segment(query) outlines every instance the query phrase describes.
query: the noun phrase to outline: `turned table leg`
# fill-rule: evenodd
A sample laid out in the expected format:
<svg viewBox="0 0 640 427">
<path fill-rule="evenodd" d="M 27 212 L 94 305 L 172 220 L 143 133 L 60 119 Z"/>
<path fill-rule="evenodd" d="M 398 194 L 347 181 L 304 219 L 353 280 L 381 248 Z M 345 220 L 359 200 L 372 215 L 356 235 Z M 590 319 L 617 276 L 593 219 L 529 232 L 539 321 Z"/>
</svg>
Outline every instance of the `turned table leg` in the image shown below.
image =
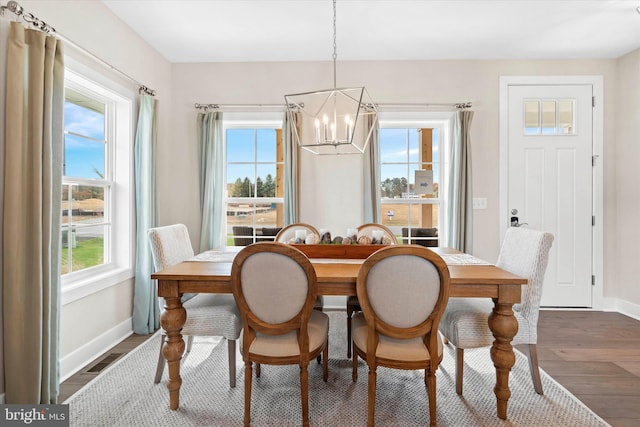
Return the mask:
<svg viewBox="0 0 640 427">
<path fill-rule="evenodd" d="M 181 334 L 181 330 L 186 320 L 186 310 L 182 307 L 181 298 L 179 297 L 165 297 L 165 309 L 161 316 L 161 324 L 166 333 L 167 337 L 162 350 L 163 355 L 167 362 L 169 377 L 167 385 L 170 395 L 170 408 L 175 411 L 179 406 L 179 393 L 182 382 L 180 375 L 180 362 L 185 349 L 185 344 Z"/>
<path fill-rule="evenodd" d="M 517 296 L 516 301 L 506 295 L 493 299 L 494 303 L 493 311 L 489 318 L 489 326 L 495 339 L 490 352 L 496 371 L 496 383 L 494 390 L 497 400 L 497 416 L 502 419 L 507 419 L 507 404 L 511 394 L 508 384 L 510 371 L 515 363 L 515 356 L 511 342 L 518 330 L 518 323 L 514 316 L 512 308 L 514 302 L 519 302 L 520 298 L 520 289 L 516 286 Z M 504 294 L 513 294 L 513 289 L 509 290 L 504 289 Z"/>
</svg>

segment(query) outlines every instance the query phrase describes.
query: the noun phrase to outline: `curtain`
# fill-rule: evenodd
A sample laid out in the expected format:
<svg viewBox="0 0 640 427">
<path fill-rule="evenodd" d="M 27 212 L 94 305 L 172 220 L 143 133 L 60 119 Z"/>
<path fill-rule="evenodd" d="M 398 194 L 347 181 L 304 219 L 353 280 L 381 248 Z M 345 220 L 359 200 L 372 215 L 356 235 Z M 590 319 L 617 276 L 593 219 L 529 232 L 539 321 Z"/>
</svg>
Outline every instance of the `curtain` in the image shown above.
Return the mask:
<svg viewBox="0 0 640 427">
<path fill-rule="evenodd" d="M 147 234 L 149 229 L 155 226 L 157 222 L 157 212 L 155 182 L 155 153 L 157 129 L 157 101 L 150 95 L 141 95 L 139 99 L 139 110 L 134 152 L 134 159 L 136 219 L 136 253 L 133 322 L 133 331 L 138 334 L 149 334 L 156 330 L 159 326 L 160 309 L 158 305 L 156 283 L 151 280 L 150 276 L 154 269 L 150 246 Z"/>
<path fill-rule="evenodd" d="M 61 236 L 61 219 L 64 89 L 64 64 L 62 42 L 37 30 L 26 29 L 19 23 L 11 22 L 9 30 L 6 65 L 6 105 L 4 130 L 5 134 L 3 246 L 3 313 L 5 402 L 15 404 L 47 404 L 56 403 L 59 390 L 59 327 Z"/>
<path fill-rule="evenodd" d="M 472 251 L 472 225 L 473 221 L 472 210 L 472 178 L 470 128 L 473 115 L 473 111 L 457 111 L 454 120 L 453 145 L 452 143 L 448 196 L 447 246 L 469 253 Z"/>
<path fill-rule="evenodd" d="M 226 245 L 226 233 L 223 227 L 224 223 L 223 200 L 225 189 L 225 184 L 223 180 L 224 165 L 223 150 L 223 125 L 221 112 L 198 113 L 197 123 L 199 158 L 199 172 L 201 219 L 200 252 Z"/>
<path fill-rule="evenodd" d="M 366 115 L 365 134 L 367 134 L 371 131 L 371 138 L 364 154 L 363 167 L 364 198 L 363 215 L 364 223 L 381 223 L 381 193 L 380 184 L 381 182 L 379 142 L 379 123 L 376 116 Z"/>
<path fill-rule="evenodd" d="M 293 126 L 297 127 L 299 135 L 302 122 L 302 114 L 292 112 L 290 117 L 288 113 L 284 113 L 283 126 L 284 168 L 284 195 L 283 226 L 299 222 L 299 152 L 297 142 L 293 130 Z"/>
</svg>

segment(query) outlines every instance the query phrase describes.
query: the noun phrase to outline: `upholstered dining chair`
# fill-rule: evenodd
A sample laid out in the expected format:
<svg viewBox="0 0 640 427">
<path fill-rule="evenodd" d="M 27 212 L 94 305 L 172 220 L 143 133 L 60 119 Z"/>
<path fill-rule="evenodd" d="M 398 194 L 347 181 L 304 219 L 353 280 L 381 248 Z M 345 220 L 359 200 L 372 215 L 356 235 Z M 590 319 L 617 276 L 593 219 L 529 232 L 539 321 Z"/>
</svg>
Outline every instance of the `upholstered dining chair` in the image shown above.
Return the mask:
<svg viewBox="0 0 640 427">
<path fill-rule="evenodd" d="M 506 232 L 496 265 L 501 268 L 529 280 L 527 285 L 522 286 L 521 303 L 513 306 L 514 315 L 518 322 L 518 332 L 511 342 L 512 346 L 524 343 L 535 391 L 539 394 L 543 394 L 538 364 L 536 347 L 537 339 L 537 327 L 544 275 L 547 266 L 549 253 L 554 238 L 552 234 L 522 227 L 510 227 Z M 450 300 L 440 323 L 440 331 L 451 344 L 456 347 L 456 393 L 462 394 L 464 355 L 464 349 L 487 347 L 492 345 L 494 338 L 488 326 L 488 319 L 493 310 L 494 304 L 489 299 L 469 298 L 455 298 Z"/>
<path fill-rule="evenodd" d="M 309 426 L 308 395 L 308 369 L 309 361 L 323 353 L 323 381 L 328 381 L 328 336 L 329 320 L 326 314 L 313 309 L 317 291 L 317 281 L 314 268 L 306 256 L 296 248 L 279 243 L 261 242 L 247 247 L 240 251 L 233 261 L 231 273 L 232 290 L 241 315 L 243 327 L 240 347 L 245 366 L 245 385 L 244 426 L 250 426 L 252 380 L 252 366 L 257 363 L 257 375 L 260 364 L 281 365 L 298 364 L 300 368 L 301 401 L 303 425 Z"/>
<path fill-rule="evenodd" d="M 302 230 L 306 231 L 307 235 L 311 234 L 315 234 L 319 241 L 321 236 L 318 230 L 314 226 L 304 223 L 294 223 L 288 225 L 284 227 L 277 233 L 275 238 L 275 242 L 285 243 L 292 242 L 295 238 L 295 231 Z M 314 305 L 314 309 L 321 311 L 324 309 L 324 297 L 320 295 L 316 297 L 316 301 Z"/>
<path fill-rule="evenodd" d="M 351 346 L 352 324 L 352 317 L 354 312 L 361 311 L 361 308 L 357 296 L 349 296 L 347 299 L 346 309 L 347 315 L 347 358 L 351 358 Z M 364 224 L 358 227 L 358 237 L 365 235 L 371 238 L 374 230 L 382 231 L 383 235 L 394 245 L 398 244 L 397 238 L 389 228 L 383 225 L 374 223 L 367 223 L 369 224 Z"/>
<path fill-rule="evenodd" d="M 187 317 L 181 332 L 187 339 L 186 354 L 191 350 L 194 336 L 221 336 L 227 339 L 228 345 L 229 380 L 230 387 L 235 387 L 236 381 L 236 341 L 239 337 L 242 329 L 240 315 L 232 295 L 216 294 L 185 294 L 182 299 Z M 159 271 L 189 259 L 194 256 L 187 228 L 184 224 L 176 224 L 167 226 L 148 229 L 148 234 L 155 270 Z M 154 382 L 159 384 L 166 363 L 162 353 L 162 346 L 167 338 L 163 329 L 159 358 Z M 158 298 L 160 310 L 164 311 L 164 298 Z"/>
<path fill-rule="evenodd" d="M 314 226 L 304 223 L 294 223 L 286 226 L 281 229 L 277 234 L 275 238 L 276 242 L 286 243 L 291 242 L 295 239 L 295 232 L 301 230 L 306 231 L 307 235 L 311 234 L 315 234 L 319 241 L 320 235 L 318 230 Z"/>
<path fill-rule="evenodd" d="M 430 425 L 436 426 L 436 371 L 442 359 L 443 343 L 438 331 L 438 325 L 448 300 L 450 281 L 449 268 L 439 255 L 421 246 L 415 245 L 398 245 L 381 249 L 368 257 L 361 267 L 356 284 L 357 294 L 363 311 L 353 316 L 353 380 L 357 381 L 358 356 L 364 359 L 368 367 L 368 426 L 374 426 L 377 368 L 379 366 L 397 369 L 412 370 L 425 369 L 424 381 L 427 389 L 430 419 Z"/>
</svg>

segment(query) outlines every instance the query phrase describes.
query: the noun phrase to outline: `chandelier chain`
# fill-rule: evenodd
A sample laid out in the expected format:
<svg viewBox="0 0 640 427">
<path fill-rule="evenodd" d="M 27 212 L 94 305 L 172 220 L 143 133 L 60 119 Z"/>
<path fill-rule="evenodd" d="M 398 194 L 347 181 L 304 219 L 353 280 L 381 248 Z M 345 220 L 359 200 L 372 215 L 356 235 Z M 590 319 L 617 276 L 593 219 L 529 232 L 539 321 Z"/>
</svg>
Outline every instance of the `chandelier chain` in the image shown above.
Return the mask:
<svg viewBox="0 0 640 427">
<path fill-rule="evenodd" d="M 337 52 L 336 29 L 336 0 L 333 0 L 333 56 L 332 54 L 333 62 L 333 72 L 334 88 L 338 87 L 337 86 L 336 79 L 336 68 Z"/>
</svg>

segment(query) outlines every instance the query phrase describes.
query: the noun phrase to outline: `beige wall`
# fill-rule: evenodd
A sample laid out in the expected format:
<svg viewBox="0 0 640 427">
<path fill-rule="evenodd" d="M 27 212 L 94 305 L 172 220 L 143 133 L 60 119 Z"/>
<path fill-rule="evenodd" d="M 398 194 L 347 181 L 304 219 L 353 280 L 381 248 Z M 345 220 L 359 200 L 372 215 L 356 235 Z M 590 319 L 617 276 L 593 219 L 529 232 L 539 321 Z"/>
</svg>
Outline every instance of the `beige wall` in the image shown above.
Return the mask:
<svg viewBox="0 0 640 427">
<path fill-rule="evenodd" d="M 604 75 L 605 110 L 604 137 L 605 189 L 614 188 L 615 179 L 613 163 L 614 128 L 613 123 L 616 71 L 616 60 L 536 61 L 513 61 L 485 60 L 478 61 L 358 62 L 338 62 L 338 86 L 352 86 L 365 85 L 375 102 L 390 103 L 472 101 L 475 113 L 471 130 L 474 197 L 487 197 L 488 209 L 474 211 L 474 254 L 489 260 L 496 260 L 499 248 L 500 225 L 498 221 L 499 181 L 499 77 L 507 75 Z M 194 103 L 282 103 L 284 94 L 331 87 L 331 62 L 316 63 L 243 63 L 173 64 L 174 114 L 171 147 L 166 147 L 160 161 L 174 172 L 160 183 L 162 222 L 183 221 L 187 223 L 196 242 L 200 219 L 198 215 L 196 138 Z M 361 223 L 362 215 L 362 197 L 361 160 L 358 156 L 316 157 L 304 152 L 301 162 L 303 170 L 301 220 L 340 232 L 348 226 Z M 612 254 L 613 236 L 605 231 L 605 273 L 609 279 L 614 268 Z M 607 195 L 605 207 L 605 220 L 615 216 L 615 200 Z M 607 293 L 611 294 L 611 280 L 605 280 Z M 340 199 L 336 200 L 336 188 L 340 189 Z"/>
<path fill-rule="evenodd" d="M 637 50 L 617 60 L 616 91 L 615 138 L 616 142 L 614 175 L 615 185 L 609 188 L 615 192 L 616 198 L 613 226 L 605 232 L 611 234 L 615 240 L 615 244 L 610 248 L 615 259 L 614 272 L 612 276 L 610 294 L 634 304 L 640 304 L 640 264 L 638 260 L 638 244 L 640 240 L 640 190 L 638 184 L 640 178 L 640 50 Z"/>
</svg>

